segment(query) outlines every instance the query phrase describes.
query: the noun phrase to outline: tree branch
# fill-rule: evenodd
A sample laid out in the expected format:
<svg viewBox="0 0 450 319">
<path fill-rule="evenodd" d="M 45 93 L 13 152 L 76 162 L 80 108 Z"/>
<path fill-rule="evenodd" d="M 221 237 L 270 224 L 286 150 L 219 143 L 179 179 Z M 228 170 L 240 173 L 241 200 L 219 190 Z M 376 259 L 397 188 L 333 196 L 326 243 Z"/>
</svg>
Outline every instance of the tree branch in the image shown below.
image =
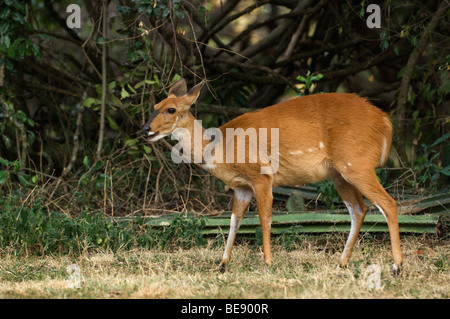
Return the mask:
<svg viewBox="0 0 450 319">
<path fill-rule="evenodd" d="M 102 58 L 102 96 L 101 103 L 100 124 L 99 137 L 97 146 L 96 155 L 97 159 L 100 159 L 103 144 L 105 125 L 106 100 L 107 90 L 107 43 L 103 43 Z M 102 22 L 102 29 L 103 37 L 106 38 L 107 36 L 107 1 L 103 0 L 102 13 L 103 17 Z"/>
<path fill-rule="evenodd" d="M 403 122 L 406 116 L 407 95 L 414 70 L 416 64 L 420 56 L 423 52 L 430 38 L 432 33 L 437 26 L 441 18 L 449 7 L 449 1 L 443 0 L 427 27 L 422 33 L 418 41 L 416 46 L 411 54 L 405 67 L 400 86 L 397 106 L 396 111 L 396 123 L 397 121 L 396 135 L 397 149 L 401 160 L 405 163 L 407 162 L 407 158 L 405 146 L 406 132 L 406 124 Z"/>
<path fill-rule="evenodd" d="M 241 53 L 241 55 L 249 58 L 253 56 L 267 48 L 272 46 L 285 34 L 286 30 L 293 22 L 291 19 L 286 19 L 281 21 L 277 27 L 266 37 L 255 44 L 245 49 Z M 291 12 L 296 14 L 299 13 L 304 12 L 306 8 L 314 2 L 311 0 L 304 0 L 299 2 L 297 6 Z M 239 55 L 234 59 L 239 60 L 243 59 Z M 295 23 L 299 23 L 299 21 L 294 21 Z"/>
</svg>

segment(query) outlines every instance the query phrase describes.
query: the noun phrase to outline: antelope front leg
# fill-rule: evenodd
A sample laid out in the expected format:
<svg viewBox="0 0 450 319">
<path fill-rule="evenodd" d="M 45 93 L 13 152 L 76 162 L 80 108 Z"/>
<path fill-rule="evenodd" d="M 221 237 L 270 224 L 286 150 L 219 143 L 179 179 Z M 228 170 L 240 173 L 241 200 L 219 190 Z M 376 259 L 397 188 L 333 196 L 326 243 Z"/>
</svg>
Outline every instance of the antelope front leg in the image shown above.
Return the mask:
<svg viewBox="0 0 450 319">
<path fill-rule="evenodd" d="M 248 207 L 252 198 L 253 193 L 250 188 L 236 188 L 234 191 L 234 195 L 232 213 L 230 223 L 230 229 L 228 237 L 224 254 L 221 262 L 219 266 L 219 271 L 223 272 L 227 263 L 229 262 L 231 255 L 232 248 L 236 237 L 237 231 L 239 228 L 246 211 L 248 210 Z"/>
</svg>

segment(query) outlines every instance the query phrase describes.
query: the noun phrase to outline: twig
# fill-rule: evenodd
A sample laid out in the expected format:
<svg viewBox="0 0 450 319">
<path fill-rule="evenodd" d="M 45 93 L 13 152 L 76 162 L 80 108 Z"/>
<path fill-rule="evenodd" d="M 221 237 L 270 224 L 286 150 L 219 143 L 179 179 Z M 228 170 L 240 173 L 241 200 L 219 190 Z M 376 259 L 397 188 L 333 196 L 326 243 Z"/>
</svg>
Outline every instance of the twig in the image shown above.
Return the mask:
<svg viewBox="0 0 450 319">
<path fill-rule="evenodd" d="M 26 82 L 22 82 L 22 84 L 28 87 L 35 88 L 40 89 L 38 90 L 43 90 L 51 92 L 54 92 L 59 94 L 71 96 L 79 98 L 81 97 L 81 94 L 79 94 L 73 91 L 70 91 L 62 89 L 47 85 L 42 84 L 38 84 Z"/>
<path fill-rule="evenodd" d="M 100 117 L 100 125 L 99 136 L 96 153 L 96 158 L 100 160 L 103 143 L 105 127 L 105 117 L 106 105 L 107 83 L 107 47 L 106 43 L 103 43 L 102 58 L 102 95 Z M 107 1 L 103 0 L 103 6 L 102 13 L 103 17 L 102 22 L 102 29 L 103 37 L 106 38 L 107 28 Z"/>
<path fill-rule="evenodd" d="M 68 165 L 65 167 L 60 177 L 61 178 L 62 178 L 68 174 L 72 169 L 76 160 L 79 148 L 79 139 L 80 131 L 82 124 L 82 117 L 84 109 L 84 108 L 81 102 L 78 111 L 76 125 L 76 129 L 73 138 L 73 146 L 71 158 Z"/>
</svg>

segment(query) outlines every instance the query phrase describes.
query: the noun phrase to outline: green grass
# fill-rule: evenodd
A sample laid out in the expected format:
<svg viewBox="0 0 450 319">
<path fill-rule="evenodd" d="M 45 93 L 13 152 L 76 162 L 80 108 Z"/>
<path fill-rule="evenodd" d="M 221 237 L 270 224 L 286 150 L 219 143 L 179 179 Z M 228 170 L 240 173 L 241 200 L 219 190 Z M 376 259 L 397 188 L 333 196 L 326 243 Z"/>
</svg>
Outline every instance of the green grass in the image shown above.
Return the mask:
<svg viewBox="0 0 450 319">
<path fill-rule="evenodd" d="M 166 227 L 156 229 L 146 224 L 146 220 L 142 216 L 126 221 L 119 221 L 109 218 L 100 213 L 93 214 L 85 210 L 81 212 L 81 216 L 74 217 L 58 212 L 52 211 L 48 212 L 44 204 L 44 199 L 38 198 L 30 205 L 21 204 L 15 196 L 0 198 L 0 205 L 0 249 L 13 248 L 17 254 L 32 255 L 42 255 L 58 253 L 77 255 L 100 248 L 113 251 L 137 248 L 154 248 L 165 249 L 174 245 L 186 248 L 203 245 L 206 241 L 200 232 L 204 224 L 202 219 L 184 219 L 180 217 L 174 218 L 173 222 Z"/>
</svg>

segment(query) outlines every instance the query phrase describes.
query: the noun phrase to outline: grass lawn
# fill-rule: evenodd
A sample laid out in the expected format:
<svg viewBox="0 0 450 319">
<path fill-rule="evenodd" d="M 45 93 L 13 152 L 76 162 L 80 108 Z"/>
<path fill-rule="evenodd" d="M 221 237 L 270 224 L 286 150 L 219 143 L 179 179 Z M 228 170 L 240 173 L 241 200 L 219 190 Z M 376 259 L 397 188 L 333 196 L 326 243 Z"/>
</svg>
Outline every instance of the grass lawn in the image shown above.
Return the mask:
<svg viewBox="0 0 450 319">
<path fill-rule="evenodd" d="M 402 243 L 404 265 L 399 279 L 391 276 L 391 256 L 388 236 L 375 238 L 362 235 L 356 246 L 348 269 L 338 269 L 338 258 L 344 246 L 346 234 L 339 234 L 305 237 L 297 243 L 288 245 L 273 242 L 273 265 L 268 271 L 264 271 L 261 245 L 248 242 L 240 242 L 235 246 L 230 264 L 224 273 L 218 273 L 217 267 L 224 249 L 212 240 L 205 247 L 188 249 L 156 250 L 146 250 L 140 249 L 114 252 L 100 251 L 93 253 L 82 253 L 75 257 L 59 255 L 45 256 L 19 256 L 13 251 L 0 251 L 0 298 L 208 298 L 410 298 L 450 298 L 450 239 L 441 240 L 431 236 L 403 236 Z M 79 288 L 69 288 L 67 279 L 79 275 Z M 73 264 L 79 272 L 69 274 L 66 268 Z"/>
</svg>

